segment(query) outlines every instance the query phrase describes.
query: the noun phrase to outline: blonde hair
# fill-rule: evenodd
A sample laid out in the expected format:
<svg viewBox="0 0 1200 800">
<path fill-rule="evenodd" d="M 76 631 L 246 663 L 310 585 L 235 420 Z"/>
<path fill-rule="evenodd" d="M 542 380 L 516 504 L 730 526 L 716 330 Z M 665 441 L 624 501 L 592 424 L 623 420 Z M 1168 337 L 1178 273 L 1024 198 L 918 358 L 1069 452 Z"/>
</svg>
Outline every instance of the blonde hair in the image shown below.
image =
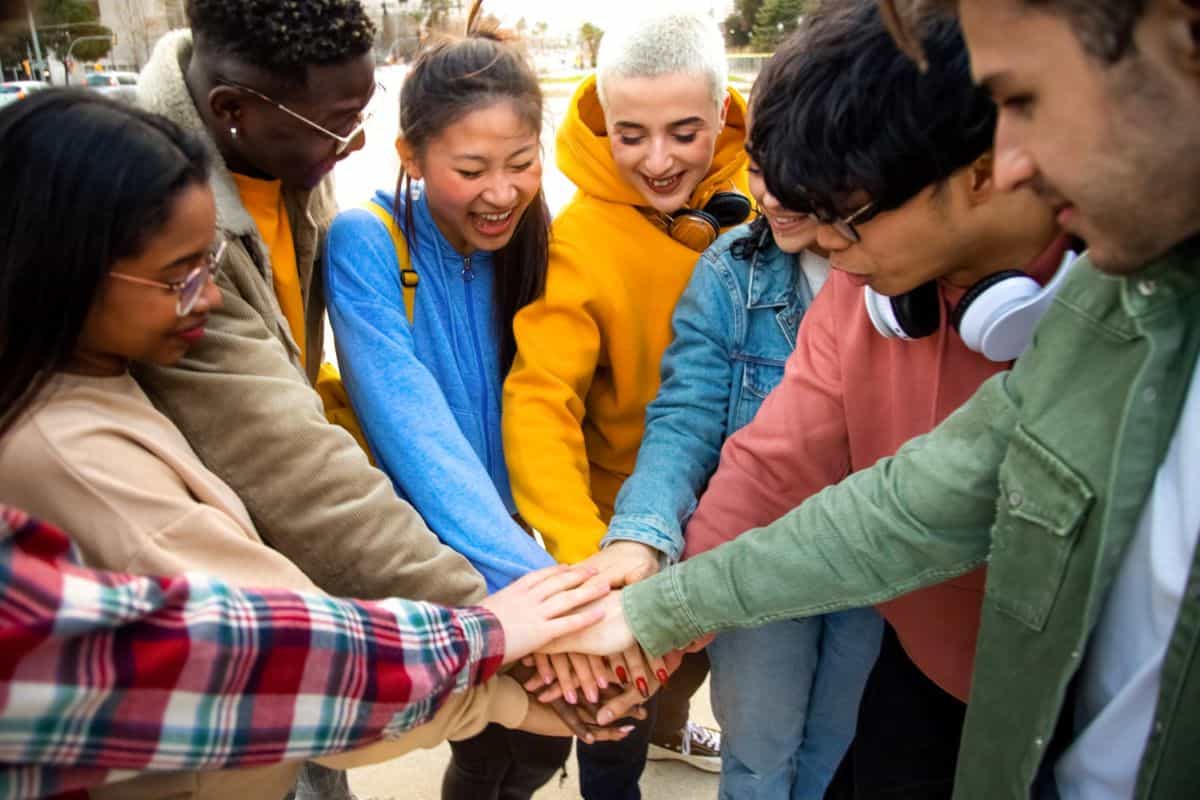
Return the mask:
<svg viewBox="0 0 1200 800">
<path fill-rule="evenodd" d="M 680 73 L 699 77 L 708 81 L 713 103 L 719 107 L 727 96 L 728 69 L 724 41 L 716 22 L 704 16 L 686 11 L 671 11 L 625 20 L 621 26 L 604 34 L 597 54 L 597 92 L 603 109 L 607 109 L 606 89 L 612 80 L 628 77 L 656 77 Z"/>
</svg>

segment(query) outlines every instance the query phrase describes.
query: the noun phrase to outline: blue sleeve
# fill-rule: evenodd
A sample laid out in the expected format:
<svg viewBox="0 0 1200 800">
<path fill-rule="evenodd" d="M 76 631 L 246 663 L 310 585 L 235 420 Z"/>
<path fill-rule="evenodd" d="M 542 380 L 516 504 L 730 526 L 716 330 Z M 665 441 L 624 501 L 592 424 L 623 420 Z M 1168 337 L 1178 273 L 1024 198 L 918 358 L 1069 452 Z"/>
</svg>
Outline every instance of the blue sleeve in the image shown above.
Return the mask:
<svg viewBox="0 0 1200 800">
<path fill-rule="evenodd" d="M 645 433 L 638 452 L 634 473 L 625 482 L 616 500 L 614 516 L 603 544 L 618 540 L 638 541 L 658 549 L 674 562 L 681 557 L 684 545 L 683 527 L 697 506 L 699 496 L 718 465 L 727 427 L 733 370 L 731 343 L 733 322 L 732 287 L 727 286 L 706 253 L 700 261 L 672 316 L 674 338 L 663 357 L 661 386 L 655 400 L 647 408 Z"/>
<path fill-rule="evenodd" d="M 328 308 L 345 387 L 377 463 L 390 477 L 398 492 L 407 497 L 442 541 L 468 559 L 485 578 L 489 591 L 495 591 L 531 570 L 555 563 L 551 556 L 512 520 L 490 477 L 459 428 L 435 378 L 417 358 L 404 307 L 395 250 L 387 229 L 368 210 L 356 209 L 340 213 L 330 230 L 325 261 Z"/>
</svg>

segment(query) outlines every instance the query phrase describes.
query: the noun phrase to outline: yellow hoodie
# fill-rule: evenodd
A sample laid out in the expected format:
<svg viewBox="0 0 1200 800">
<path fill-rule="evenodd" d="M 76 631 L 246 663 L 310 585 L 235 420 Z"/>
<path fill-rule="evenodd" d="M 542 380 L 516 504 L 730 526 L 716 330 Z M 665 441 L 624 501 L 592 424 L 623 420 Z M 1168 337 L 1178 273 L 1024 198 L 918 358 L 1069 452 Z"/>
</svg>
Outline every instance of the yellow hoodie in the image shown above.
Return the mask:
<svg viewBox="0 0 1200 800">
<path fill-rule="evenodd" d="M 553 223 L 546 295 L 518 312 L 513 324 L 519 353 L 503 389 L 503 437 L 513 496 L 521 515 L 543 535 L 550 553 L 561 562 L 575 563 L 597 552 L 621 484 L 631 474 L 643 433 L 645 409 L 659 390 L 661 358 L 671 339 L 670 321 L 675 305 L 689 281 L 699 254 L 669 237 L 636 208 L 647 204 L 640 193 L 621 178 L 611 154 L 594 77 L 586 79 L 576 92 L 557 138 L 557 164 L 579 189 Z M 735 189 L 749 197 L 745 156 L 746 103 L 732 87 L 725 128 L 718 138 L 713 165 L 693 195 L 688 207 L 702 207 L 714 193 Z"/>
</svg>

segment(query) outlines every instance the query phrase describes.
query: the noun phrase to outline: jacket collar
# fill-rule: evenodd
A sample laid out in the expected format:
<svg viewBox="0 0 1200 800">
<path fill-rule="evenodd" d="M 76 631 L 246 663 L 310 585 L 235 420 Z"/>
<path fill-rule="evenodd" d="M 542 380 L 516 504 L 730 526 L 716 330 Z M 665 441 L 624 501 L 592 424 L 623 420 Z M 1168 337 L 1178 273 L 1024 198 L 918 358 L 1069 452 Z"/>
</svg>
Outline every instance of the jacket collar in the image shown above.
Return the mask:
<svg viewBox="0 0 1200 800">
<path fill-rule="evenodd" d="M 769 228 L 764 228 L 759 235 L 759 241 L 751 261 L 747 294 L 747 308 L 752 309 L 787 306 L 796 296 L 796 282 L 803 277 L 796 258 L 779 250 L 771 237 Z"/>
<path fill-rule="evenodd" d="M 1122 276 L 1104 274 L 1094 267 L 1087 253 L 1071 266 L 1071 272 L 1055 299 L 1056 303 L 1064 305 L 1085 316 L 1123 339 L 1132 340 L 1141 337 L 1143 326 L 1152 318 L 1175 315 L 1195 319 L 1200 307 L 1200 236 L 1179 245 L 1135 272 Z"/>
<path fill-rule="evenodd" d="M 140 76 L 138 90 L 139 105 L 145 109 L 164 116 L 185 130 L 201 138 L 213 157 L 210 184 L 214 193 L 219 228 L 230 236 L 258 235 L 255 223 L 243 204 L 235 182 L 196 108 L 185 81 L 185 72 L 192 56 L 193 47 L 191 31 L 178 29 L 160 38 Z"/>
</svg>

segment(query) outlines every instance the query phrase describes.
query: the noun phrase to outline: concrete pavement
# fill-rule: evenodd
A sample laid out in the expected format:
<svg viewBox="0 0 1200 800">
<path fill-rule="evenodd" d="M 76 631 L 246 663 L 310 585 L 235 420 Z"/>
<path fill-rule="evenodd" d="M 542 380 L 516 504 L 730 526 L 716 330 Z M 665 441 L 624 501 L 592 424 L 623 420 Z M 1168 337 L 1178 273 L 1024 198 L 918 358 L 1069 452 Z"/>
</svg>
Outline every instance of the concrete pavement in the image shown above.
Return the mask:
<svg viewBox="0 0 1200 800">
<path fill-rule="evenodd" d="M 417 752 L 385 764 L 350 771 L 350 786 L 360 800 L 440 800 L 441 777 L 449 758 L 449 746 L 443 745 L 435 749 Z M 643 800 L 704 800 L 717 797 L 718 777 L 676 762 L 649 762 L 640 784 Z M 564 781 L 554 780 L 535 795 L 535 800 L 575 800 L 579 797 L 577 768 L 573 754 L 567 764 L 568 776 Z M 692 719 L 703 724 L 714 725 L 709 700 L 709 689 L 707 681 L 696 694 L 692 702 Z"/>
</svg>

